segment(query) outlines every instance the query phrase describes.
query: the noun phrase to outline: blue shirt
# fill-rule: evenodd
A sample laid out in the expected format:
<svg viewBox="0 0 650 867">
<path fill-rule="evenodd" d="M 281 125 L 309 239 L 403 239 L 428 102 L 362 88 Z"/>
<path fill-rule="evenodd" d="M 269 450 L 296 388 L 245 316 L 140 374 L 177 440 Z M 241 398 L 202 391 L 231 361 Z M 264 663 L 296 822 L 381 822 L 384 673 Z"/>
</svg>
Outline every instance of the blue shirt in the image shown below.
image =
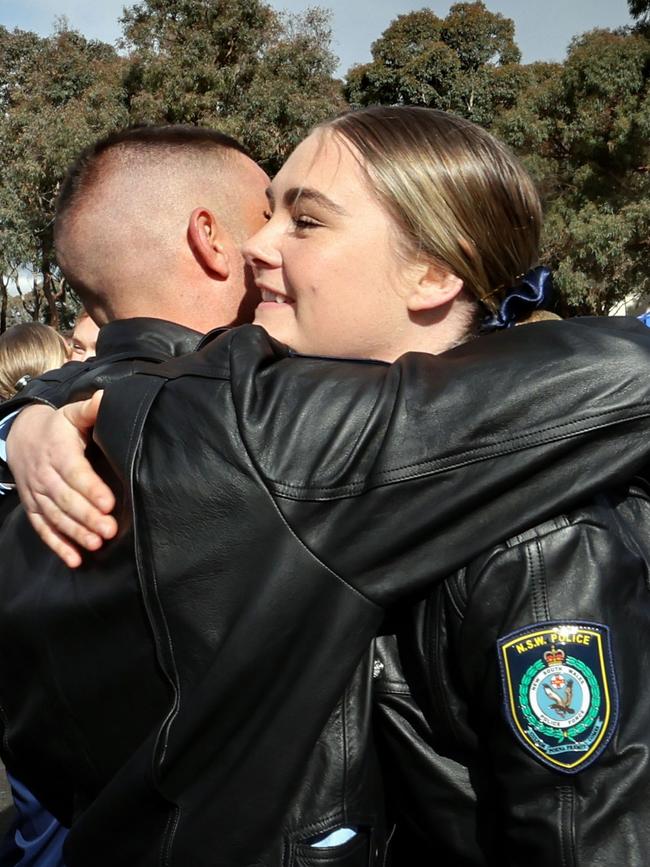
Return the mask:
<svg viewBox="0 0 650 867">
<path fill-rule="evenodd" d="M 7 774 L 12 791 L 17 817 L 11 832 L 13 836 L 13 859 L 11 863 L 16 867 L 64 867 L 62 849 L 68 831 L 43 806 L 20 781 Z"/>
</svg>

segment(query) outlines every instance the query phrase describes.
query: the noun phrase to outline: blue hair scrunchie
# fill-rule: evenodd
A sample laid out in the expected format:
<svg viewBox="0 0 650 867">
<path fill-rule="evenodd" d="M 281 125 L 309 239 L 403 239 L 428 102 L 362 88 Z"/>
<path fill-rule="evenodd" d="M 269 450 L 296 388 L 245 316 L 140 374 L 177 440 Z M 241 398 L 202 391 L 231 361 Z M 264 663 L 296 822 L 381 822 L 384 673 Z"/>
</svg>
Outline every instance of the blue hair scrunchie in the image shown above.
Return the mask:
<svg viewBox="0 0 650 867">
<path fill-rule="evenodd" d="M 497 313 L 488 315 L 482 322 L 481 331 L 483 332 L 512 327 L 519 320 L 530 314 L 534 309 L 544 309 L 551 300 L 553 285 L 551 270 L 545 266 L 537 266 L 524 274 L 516 285 L 509 290 L 501 303 Z"/>
</svg>

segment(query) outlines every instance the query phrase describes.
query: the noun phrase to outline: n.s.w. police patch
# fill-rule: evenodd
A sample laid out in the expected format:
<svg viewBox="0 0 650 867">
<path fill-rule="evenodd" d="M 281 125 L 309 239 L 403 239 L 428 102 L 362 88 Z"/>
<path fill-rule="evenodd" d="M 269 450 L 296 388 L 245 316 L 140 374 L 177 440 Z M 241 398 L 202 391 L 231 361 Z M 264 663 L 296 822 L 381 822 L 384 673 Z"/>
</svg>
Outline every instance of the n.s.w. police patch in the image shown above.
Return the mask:
<svg viewBox="0 0 650 867">
<path fill-rule="evenodd" d="M 538 623 L 501 638 L 497 641 L 507 719 L 521 744 L 545 765 L 566 773 L 575 773 L 592 763 L 607 745 L 617 724 L 618 698 L 608 628 L 601 624 L 562 621 Z"/>
</svg>

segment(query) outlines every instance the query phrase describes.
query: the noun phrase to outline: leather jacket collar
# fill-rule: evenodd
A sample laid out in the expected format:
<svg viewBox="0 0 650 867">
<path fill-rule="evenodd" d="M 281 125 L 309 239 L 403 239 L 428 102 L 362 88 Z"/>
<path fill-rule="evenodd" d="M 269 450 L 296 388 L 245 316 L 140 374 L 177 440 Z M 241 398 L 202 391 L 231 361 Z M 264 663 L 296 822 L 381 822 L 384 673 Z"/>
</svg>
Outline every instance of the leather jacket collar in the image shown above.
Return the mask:
<svg viewBox="0 0 650 867">
<path fill-rule="evenodd" d="M 150 360 L 163 361 L 193 351 L 203 335 L 199 332 L 172 322 L 146 317 L 139 317 L 110 322 L 101 328 L 98 339 L 96 357 L 101 360 L 125 358 L 140 358 Z"/>
</svg>

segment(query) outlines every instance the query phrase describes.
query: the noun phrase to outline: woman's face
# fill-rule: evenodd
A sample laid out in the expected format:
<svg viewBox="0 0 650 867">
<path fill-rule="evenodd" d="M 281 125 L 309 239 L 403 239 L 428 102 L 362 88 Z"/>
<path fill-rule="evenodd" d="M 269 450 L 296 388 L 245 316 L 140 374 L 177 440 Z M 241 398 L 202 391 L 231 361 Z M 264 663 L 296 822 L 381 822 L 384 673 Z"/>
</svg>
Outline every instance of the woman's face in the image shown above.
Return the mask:
<svg viewBox="0 0 650 867">
<path fill-rule="evenodd" d="M 268 223 L 244 245 L 244 254 L 252 270 L 263 300 L 256 309 L 255 323 L 263 326 L 270 334 L 300 352 L 308 354 L 374 358 L 391 361 L 405 350 L 404 336 L 411 324 L 406 301 L 412 270 L 397 252 L 398 237 L 394 224 L 368 188 L 368 183 L 350 145 L 328 133 L 314 132 L 292 154 L 271 185 L 269 196 L 272 215 Z"/>
</svg>

